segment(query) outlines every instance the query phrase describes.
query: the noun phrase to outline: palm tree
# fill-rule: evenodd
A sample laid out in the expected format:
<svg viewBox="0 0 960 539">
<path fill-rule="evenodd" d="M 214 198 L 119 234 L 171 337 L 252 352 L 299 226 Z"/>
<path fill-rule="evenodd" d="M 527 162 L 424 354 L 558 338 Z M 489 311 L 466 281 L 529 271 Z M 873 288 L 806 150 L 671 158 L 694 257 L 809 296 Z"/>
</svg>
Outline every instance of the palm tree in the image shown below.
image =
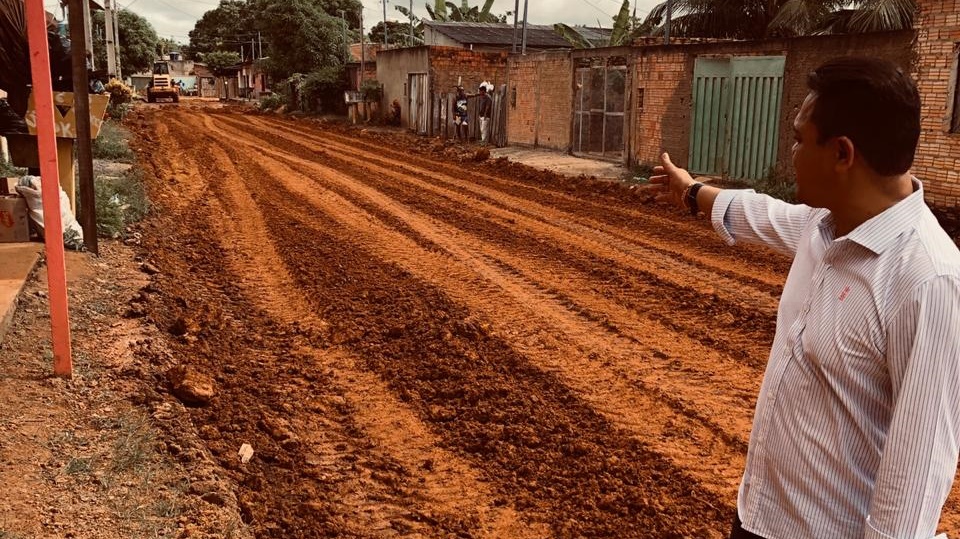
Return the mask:
<svg viewBox="0 0 960 539">
<path fill-rule="evenodd" d="M 910 28 L 917 8 L 915 0 L 672 0 L 673 14 L 670 33 L 677 36 L 752 39 L 775 36 L 786 36 L 834 33 L 856 33 Z M 656 28 L 653 33 L 662 33 L 668 4 L 665 0 L 653 8 L 644 23 Z"/>
</svg>

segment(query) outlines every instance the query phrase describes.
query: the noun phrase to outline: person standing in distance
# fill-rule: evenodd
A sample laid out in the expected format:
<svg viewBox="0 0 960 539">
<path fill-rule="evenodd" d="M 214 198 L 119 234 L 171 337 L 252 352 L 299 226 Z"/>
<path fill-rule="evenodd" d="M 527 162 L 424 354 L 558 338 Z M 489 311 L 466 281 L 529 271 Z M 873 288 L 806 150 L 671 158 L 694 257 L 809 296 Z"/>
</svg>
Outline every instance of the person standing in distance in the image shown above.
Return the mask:
<svg viewBox="0 0 960 539">
<path fill-rule="evenodd" d="M 481 143 L 486 144 L 489 125 L 489 120 L 492 114 L 492 99 L 488 92 L 488 88 L 482 83 L 479 88 L 479 97 L 478 112 Z"/>
<path fill-rule="evenodd" d="M 692 212 L 709 215 L 717 232 L 729 245 L 738 241 L 761 244 L 794 258 L 778 308 L 776 333 L 758 398 L 731 538 L 927 539 L 933 537 L 956 471 L 960 433 L 960 252 L 925 204 L 922 184 L 910 174 L 920 132 L 920 99 L 915 83 L 892 63 L 872 58 L 839 58 L 823 64 L 808 76 L 809 92 L 793 124 L 795 139 L 792 154 L 799 204 L 791 204 L 746 190 L 724 190 L 700 184 L 663 154 L 652 181 L 665 187 L 665 195 Z"/>
<path fill-rule="evenodd" d="M 454 104 L 454 113 L 455 135 L 457 140 L 467 141 L 468 131 L 468 101 L 467 96 L 462 86 L 458 86 Z"/>
</svg>

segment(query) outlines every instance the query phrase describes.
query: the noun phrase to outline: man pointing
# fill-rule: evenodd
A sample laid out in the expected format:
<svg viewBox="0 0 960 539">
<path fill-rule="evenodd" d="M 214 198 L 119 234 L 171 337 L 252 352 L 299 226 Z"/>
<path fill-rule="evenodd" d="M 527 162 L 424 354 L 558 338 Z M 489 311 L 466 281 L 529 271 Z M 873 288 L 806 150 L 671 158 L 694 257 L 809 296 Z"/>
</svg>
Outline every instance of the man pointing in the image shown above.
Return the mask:
<svg viewBox="0 0 960 539">
<path fill-rule="evenodd" d="M 925 204 L 922 184 L 909 173 L 920 133 L 920 99 L 913 81 L 893 65 L 879 59 L 839 58 L 820 66 L 808 79 L 809 92 L 794 122 L 793 161 L 799 206 L 744 190 L 722 190 L 697 182 L 664 155 L 652 181 L 664 186 L 669 196 L 695 214 L 709 215 L 718 234 L 729 244 L 739 241 L 764 245 L 794 258 L 778 308 L 777 329 L 757 403 L 731 538 L 927 539 L 933 537 L 956 471 L 960 432 L 960 252 Z"/>
</svg>

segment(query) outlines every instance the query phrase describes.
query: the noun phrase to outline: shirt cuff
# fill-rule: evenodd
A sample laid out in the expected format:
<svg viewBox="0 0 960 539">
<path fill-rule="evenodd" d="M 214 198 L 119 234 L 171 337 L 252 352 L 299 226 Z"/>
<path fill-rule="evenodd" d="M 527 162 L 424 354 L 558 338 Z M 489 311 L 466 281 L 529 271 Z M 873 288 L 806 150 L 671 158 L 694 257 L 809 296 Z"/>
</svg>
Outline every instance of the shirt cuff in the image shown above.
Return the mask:
<svg viewBox="0 0 960 539">
<path fill-rule="evenodd" d="M 711 219 L 714 229 L 724 242 L 729 245 L 733 245 L 737 242 L 732 233 L 729 229 L 727 221 L 727 214 L 729 207 L 733 201 L 745 192 L 755 192 L 752 190 L 740 190 L 726 189 L 720 191 L 717 195 L 713 203 Z"/>
</svg>

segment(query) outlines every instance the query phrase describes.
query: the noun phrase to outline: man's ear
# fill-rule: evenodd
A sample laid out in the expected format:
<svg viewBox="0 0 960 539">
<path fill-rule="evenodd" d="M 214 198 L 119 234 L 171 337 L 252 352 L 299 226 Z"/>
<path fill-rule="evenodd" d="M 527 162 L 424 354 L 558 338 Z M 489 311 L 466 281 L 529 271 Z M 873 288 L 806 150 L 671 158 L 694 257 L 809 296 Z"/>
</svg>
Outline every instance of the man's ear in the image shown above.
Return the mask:
<svg viewBox="0 0 960 539">
<path fill-rule="evenodd" d="M 855 148 L 853 143 L 847 136 L 842 136 L 835 139 L 837 161 L 836 162 L 836 166 L 838 170 L 848 170 L 853 166 L 856 154 Z"/>
</svg>

